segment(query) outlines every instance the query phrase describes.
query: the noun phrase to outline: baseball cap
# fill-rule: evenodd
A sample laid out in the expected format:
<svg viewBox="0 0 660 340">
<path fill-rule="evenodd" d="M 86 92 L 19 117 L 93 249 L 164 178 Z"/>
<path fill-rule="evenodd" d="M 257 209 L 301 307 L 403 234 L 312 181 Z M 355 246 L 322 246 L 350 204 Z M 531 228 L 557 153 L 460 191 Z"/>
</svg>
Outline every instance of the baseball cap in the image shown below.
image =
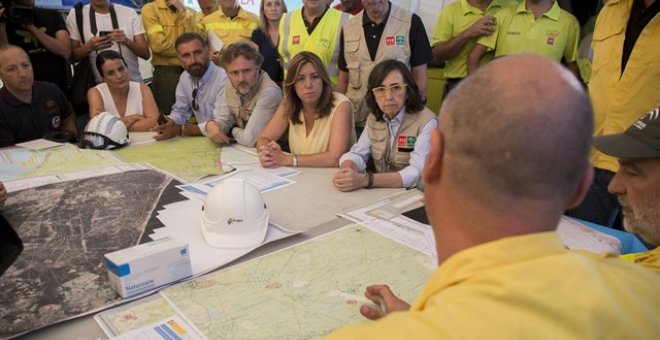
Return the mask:
<svg viewBox="0 0 660 340">
<path fill-rule="evenodd" d="M 651 158 L 660 157 L 660 106 L 646 113 L 621 134 L 617 134 L 595 137 L 593 143 L 596 149 L 606 154 L 620 158 Z"/>
</svg>

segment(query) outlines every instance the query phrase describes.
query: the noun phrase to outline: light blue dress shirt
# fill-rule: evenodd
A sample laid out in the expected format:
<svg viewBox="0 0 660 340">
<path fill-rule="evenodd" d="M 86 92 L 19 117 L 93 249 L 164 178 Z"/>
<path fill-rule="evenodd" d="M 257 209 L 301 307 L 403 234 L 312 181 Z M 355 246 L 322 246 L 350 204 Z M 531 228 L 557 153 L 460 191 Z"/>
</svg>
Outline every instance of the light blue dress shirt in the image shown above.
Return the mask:
<svg viewBox="0 0 660 340">
<path fill-rule="evenodd" d="M 185 70 L 181 75 L 175 91 L 176 99 L 169 116 L 177 125 L 185 125 L 192 113 L 196 117 L 199 128 L 202 134 L 206 135 L 206 123 L 213 119 L 213 113 L 216 103 L 218 97 L 224 98 L 224 88 L 227 81 L 227 76 L 225 71 L 210 61 L 209 66 L 205 73 L 199 81 L 195 82 L 190 74 Z M 199 110 L 193 110 L 193 89 L 197 89 L 196 102 Z"/>
<path fill-rule="evenodd" d="M 432 131 L 436 128 L 438 123 L 437 118 L 433 118 L 424 126 L 417 137 L 412 153 L 411 151 L 409 165 L 398 172 L 402 180 L 402 184 L 404 188 L 410 188 L 418 185 L 419 180 L 427 158 L 430 146 L 430 136 Z M 371 156 L 371 143 L 368 134 L 368 129 L 365 128 L 356 144 L 351 147 L 350 151 L 346 153 L 340 158 L 339 162 L 340 166 L 344 161 L 349 160 L 357 165 L 358 171 L 362 172 L 366 170 L 366 166 L 368 161 Z M 405 106 L 392 120 L 386 115 L 382 116 L 388 124 L 389 132 L 389 142 L 392 148 L 396 147 L 395 143 L 405 110 Z"/>
</svg>

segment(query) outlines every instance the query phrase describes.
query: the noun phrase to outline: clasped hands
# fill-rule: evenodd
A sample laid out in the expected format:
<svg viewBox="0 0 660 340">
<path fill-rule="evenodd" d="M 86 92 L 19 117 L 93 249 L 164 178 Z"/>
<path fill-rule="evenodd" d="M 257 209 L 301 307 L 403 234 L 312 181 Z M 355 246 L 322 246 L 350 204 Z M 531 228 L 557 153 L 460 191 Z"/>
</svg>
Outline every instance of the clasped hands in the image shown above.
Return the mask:
<svg viewBox="0 0 660 340">
<path fill-rule="evenodd" d="M 279 144 L 273 141 L 271 141 L 266 145 L 258 148 L 258 154 L 261 165 L 266 168 L 271 168 L 279 166 L 283 166 L 287 165 L 292 162 L 292 158 L 284 153 L 281 148 Z M 287 158 L 291 158 L 291 162 L 287 162 Z"/>
</svg>

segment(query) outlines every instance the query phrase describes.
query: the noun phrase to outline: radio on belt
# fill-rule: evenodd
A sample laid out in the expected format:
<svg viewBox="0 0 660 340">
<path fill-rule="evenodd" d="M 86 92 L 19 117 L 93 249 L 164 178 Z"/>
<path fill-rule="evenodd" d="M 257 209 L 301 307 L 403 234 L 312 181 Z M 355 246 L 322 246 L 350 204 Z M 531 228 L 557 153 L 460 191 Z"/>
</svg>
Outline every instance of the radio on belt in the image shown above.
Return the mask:
<svg viewBox="0 0 660 340">
<path fill-rule="evenodd" d="M 167 237 L 162 239 L 106 254 L 104 256 L 108 271 L 108 275 L 111 287 L 119 293 L 123 298 L 127 298 L 179 280 L 192 276 L 192 271 L 189 250 L 187 243 Z"/>
</svg>

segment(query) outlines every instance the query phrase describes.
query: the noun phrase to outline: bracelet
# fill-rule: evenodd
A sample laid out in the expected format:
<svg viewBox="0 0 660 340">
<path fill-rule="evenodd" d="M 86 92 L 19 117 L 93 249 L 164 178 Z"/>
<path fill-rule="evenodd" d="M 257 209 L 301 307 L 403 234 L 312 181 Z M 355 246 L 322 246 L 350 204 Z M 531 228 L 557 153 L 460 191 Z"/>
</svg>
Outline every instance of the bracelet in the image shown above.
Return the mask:
<svg viewBox="0 0 660 340">
<path fill-rule="evenodd" d="M 296 168 L 298 165 L 298 160 L 297 156 L 298 155 L 292 154 L 292 167 Z"/>
<path fill-rule="evenodd" d="M 366 173 L 365 171 L 365 177 L 367 181 L 367 184 L 365 188 L 372 188 L 373 184 L 373 175 L 372 173 L 367 171 Z"/>
</svg>

